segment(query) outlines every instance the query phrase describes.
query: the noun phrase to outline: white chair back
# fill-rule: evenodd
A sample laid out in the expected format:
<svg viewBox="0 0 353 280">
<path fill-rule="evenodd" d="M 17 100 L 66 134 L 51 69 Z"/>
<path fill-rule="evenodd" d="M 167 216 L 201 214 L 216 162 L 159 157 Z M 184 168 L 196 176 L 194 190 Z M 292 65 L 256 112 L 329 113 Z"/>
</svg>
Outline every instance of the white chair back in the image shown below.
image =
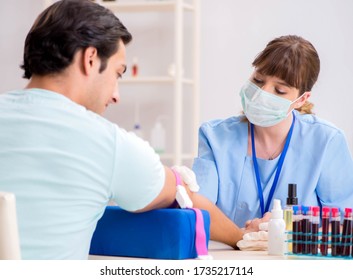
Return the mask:
<svg viewBox="0 0 353 280">
<path fill-rule="evenodd" d="M 11 193 L 4 192 L 0 192 L 0 260 L 17 260 L 21 259 L 20 246 L 18 228 L 17 221 L 16 206 L 15 195 Z"/>
</svg>

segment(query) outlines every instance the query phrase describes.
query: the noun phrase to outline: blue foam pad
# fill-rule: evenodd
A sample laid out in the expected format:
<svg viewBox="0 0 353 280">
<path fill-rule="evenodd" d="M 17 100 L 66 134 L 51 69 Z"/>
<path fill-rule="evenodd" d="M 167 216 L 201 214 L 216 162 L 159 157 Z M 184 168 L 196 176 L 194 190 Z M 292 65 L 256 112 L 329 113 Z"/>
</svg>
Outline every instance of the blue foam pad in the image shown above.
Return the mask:
<svg viewBox="0 0 353 280">
<path fill-rule="evenodd" d="M 90 255 L 100 255 L 117 256 L 136 257 L 160 259 L 181 259 L 196 258 L 197 256 L 195 245 L 195 222 L 196 216 L 194 211 L 190 209 L 162 209 L 154 210 L 142 213 L 130 213 L 116 206 L 107 206 L 103 216 L 98 222 L 97 226 L 92 238 L 90 250 Z M 208 211 L 202 210 L 207 243 L 209 240 L 209 232 L 210 219 Z"/>
</svg>

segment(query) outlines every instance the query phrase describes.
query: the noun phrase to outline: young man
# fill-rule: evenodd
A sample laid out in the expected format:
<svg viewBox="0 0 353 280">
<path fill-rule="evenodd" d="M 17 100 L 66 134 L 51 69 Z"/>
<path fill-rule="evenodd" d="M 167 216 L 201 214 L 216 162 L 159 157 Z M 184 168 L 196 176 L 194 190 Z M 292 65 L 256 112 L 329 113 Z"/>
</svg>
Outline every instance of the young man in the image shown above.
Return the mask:
<svg viewBox="0 0 353 280">
<path fill-rule="evenodd" d="M 40 14 L 26 38 L 23 63 L 24 75 L 30 81 L 25 89 L 5 93 L 0 96 L 0 159 L 0 190 L 14 193 L 16 197 L 22 256 L 25 259 L 87 259 L 91 238 L 97 222 L 102 215 L 109 200 L 113 200 L 121 207 L 129 211 L 145 211 L 172 205 L 176 195 L 176 180 L 172 171 L 163 165 L 148 143 L 128 133 L 100 116 L 108 105 L 119 102 L 118 80 L 126 70 L 125 47 L 133 37 L 115 15 L 105 8 L 90 1 L 77 1 L 63 0 L 55 3 Z M 195 206 L 209 210 L 211 214 L 211 237 L 234 246 L 244 233 L 231 222 L 211 202 L 196 194 L 191 194 Z"/>
</svg>

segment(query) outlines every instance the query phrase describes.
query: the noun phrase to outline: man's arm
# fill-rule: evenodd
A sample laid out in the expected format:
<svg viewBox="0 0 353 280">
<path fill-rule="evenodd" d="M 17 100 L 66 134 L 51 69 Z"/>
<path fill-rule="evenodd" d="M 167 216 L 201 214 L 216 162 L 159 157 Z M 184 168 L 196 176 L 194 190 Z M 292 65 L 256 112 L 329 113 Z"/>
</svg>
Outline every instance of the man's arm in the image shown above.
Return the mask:
<svg viewBox="0 0 353 280">
<path fill-rule="evenodd" d="M 219 208 L 206 198 L 199 194 L 190 191 L 187 185 L 183 183 L 193 203 L 193 206 L 208 211 L 210 215 L 210 239 L 221 242 L 236 248 L 236 243 L 243 238 L 244 230 L 240 228 L 225 215 Z M 144 208 L 137 211 L 138 212 L 142 212 L 154 209 L 170 207 L 175 202 L 176 192 L 176 179 L 174 174 L 170 168 L 165 167 L 165 183 L 163 188 L 159 195 L 148 205 Z"/>
<path fill-rule="evenodd" d="M 176 197 L 176 179 L 171 169 L 167 167 L 164 167 L 165 171 L 165 182 L 163 187 L 161 191 L 157 197 L 149 204 L 145 207 L 144 208 L 137 211 L 135 212 L 143 212 L 155 209 L 163 208 L 167 208 L 171 206 L 174 202 Z"/>
</svg>

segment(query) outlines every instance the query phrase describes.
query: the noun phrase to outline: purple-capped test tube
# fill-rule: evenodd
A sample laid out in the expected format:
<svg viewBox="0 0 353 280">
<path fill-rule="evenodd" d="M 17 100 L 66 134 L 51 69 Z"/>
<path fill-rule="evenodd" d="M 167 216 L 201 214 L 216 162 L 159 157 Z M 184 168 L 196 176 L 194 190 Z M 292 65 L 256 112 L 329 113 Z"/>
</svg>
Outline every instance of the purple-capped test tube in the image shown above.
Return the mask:
<svg viewBox="0 0 353 280">
<path fill-rule="evenodd" d="M 302 253 L 305 254 L 310 254 L 311 252 L 311 207 L 309 206 L 302 206 L 302 214 L 303 214 L 301 223 L 302 225 L 302 244 L 303 242 Z"/>
</svg>

